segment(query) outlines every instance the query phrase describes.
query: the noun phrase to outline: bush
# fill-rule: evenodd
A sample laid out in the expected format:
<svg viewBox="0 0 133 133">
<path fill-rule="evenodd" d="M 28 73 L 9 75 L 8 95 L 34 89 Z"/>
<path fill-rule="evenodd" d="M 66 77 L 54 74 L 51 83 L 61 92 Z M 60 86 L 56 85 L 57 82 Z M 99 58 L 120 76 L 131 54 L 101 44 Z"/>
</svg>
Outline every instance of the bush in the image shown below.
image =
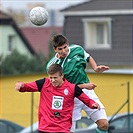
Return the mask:
<svg viewBox="0 0 133 133">
<path fill-rule="evenodd" d="M 36 57 L 34 56 L 33 58 L 29 58 L 25 55 L 20 54 L 20 53 L 15 50 L 16 51 L 13 51 L 11 55 L 7 56 L 6 58 L 1 61 L 1 74 L 4 75 L 9 75 L 24 74 L 37 73 L 46 72 L 45 67 L 46 62 L 44 56 L 43 58 L 41 54 L 41 57 Z"/>
</svg>

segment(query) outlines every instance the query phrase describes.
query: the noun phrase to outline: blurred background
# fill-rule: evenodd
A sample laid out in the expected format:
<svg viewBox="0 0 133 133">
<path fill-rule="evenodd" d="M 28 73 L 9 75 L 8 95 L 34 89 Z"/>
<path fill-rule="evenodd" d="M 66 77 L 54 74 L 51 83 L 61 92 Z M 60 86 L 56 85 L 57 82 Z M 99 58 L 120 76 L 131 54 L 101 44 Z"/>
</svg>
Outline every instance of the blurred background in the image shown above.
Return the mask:
<svg viewBox="0 0 133 133">
<path fill-rule="evenodd" d="M 106 108 L 107 115 L 112 116 L 123 113 L 129 113 L 133 112 L 133 59 L 132 22 L 133 24 L 132 17 L 133 13 L 132 4 L 132 0 L 112 0 L 114 1 L 106 0 L 86 0 L 60 1 L 62 0 L 54 1 L 46 1 L 42 2 L 36 0 L 32 1 L 2 0 L 0 3 L 0 75 L 1 73 L 0 82 L 0 126 L 1 124 L 4 128 L 2 120 L 7 120 L 22 126 L 18 129 L 13 130 L 17 132 L 31 125 L 37 121 L 37 117 L 39 97 L 39 93 L 20 93 L 15 91 L 15 84 L 17 81 L 30 82 L 47 76 L 45 68 L 47 61 L 53 56 L 54 52 L 51 45 L 51 37 L 56 34 L 64 34 L 68 39 L 70 44 L 73 43 L 80 45 L 85 48 L 86 51 L 92 55 L 96 61 L 98 65 L 109 65 L 110 70 L 101 74 L 95 74 L 88 65 L 86 70 L 91 82 L 97 84 L 95 91 Z M 29 13 L 32 8 L 37 6 L 41 6 L 46 8 L 49 14 L 48 22 L 42 26 L 36 26 L 31 23 L 29 17 Z M 86 116 L 85 112 L 82 112 L 84 117 Z M 10 132 L 5 129 L 5 133 Z M 2 130 L 0 133 L 4 133 Z"/>
</svg>

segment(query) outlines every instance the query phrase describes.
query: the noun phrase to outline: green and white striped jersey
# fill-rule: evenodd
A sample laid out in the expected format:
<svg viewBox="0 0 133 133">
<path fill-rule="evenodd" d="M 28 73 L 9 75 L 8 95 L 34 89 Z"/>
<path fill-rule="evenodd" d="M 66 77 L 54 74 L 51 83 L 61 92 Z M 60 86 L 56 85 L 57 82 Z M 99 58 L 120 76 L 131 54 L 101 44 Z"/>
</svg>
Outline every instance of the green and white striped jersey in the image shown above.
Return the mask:
<svg viewBox="0 0 133 133">
<path fill-rule="evenodd" d="M 57 54 L 55 54 L 55 55 L 48 63 L 46 67 L 47 71 L 48 69 L 48 67 L 52 64 L 56 63 L 61 65 L 62 66 L 65 78 L 70 82 L 76 84 L 80 84 L 89 82 L 89 81 L 88 77 L 85 71 L 86 65 L 88 61 L 90 56 L 81 46 L 73 44 L 72 43 L 69 47 L 69 52 L 67 56 L 67 57 L 61 59 L 57 58 Z"/>
</svg>

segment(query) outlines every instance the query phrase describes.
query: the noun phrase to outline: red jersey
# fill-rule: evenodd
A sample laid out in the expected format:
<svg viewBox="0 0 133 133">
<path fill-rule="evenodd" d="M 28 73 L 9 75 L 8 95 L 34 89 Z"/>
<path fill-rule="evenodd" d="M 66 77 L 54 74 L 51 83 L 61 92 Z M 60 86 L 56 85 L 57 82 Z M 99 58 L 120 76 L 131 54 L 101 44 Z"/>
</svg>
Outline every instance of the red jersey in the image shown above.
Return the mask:
<svg viewBox="0 0 133 133">
<path fill-rule="evenodd" d="M 43 78 L 45 79 L 38 80 L 34 82 L 26 83 L 25 83 L 23 88 L 20 89 L 20 92 L 25 92 L 25 91 L 29 92 L 33 92 L 40 91 L 40 100 L 38 114 L 39 123 L 38 128 L 39 131 L 48 132 L 57 132 L 70 133 L 70 129 L 72 125 L 72 114 L 74 106 L 74 97 L 76 97 L 86 104 L 88 106 L 92 108 L 92 104 L 95 103 L 93 100 L 89 99 L 89 97 L 85 94 L 83 92 L 77 85 L 71 83 L 64 79 L 64 83 L 59 87 L 54 87 L 51 83 L 49 79 L 50 78 Z"/>
</svg>

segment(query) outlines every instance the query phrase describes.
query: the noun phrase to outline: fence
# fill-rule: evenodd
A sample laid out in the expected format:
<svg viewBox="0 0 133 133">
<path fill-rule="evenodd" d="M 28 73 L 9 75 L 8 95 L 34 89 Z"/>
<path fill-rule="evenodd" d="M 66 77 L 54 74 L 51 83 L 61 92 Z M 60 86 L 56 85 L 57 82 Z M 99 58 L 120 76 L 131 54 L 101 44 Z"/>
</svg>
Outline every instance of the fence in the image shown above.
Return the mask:
<svg viewBox="0 0 133 133">
<path fill-rule="evenodd" d="M 1 92 L 0 92 L 2 97 L 0 103 L 1 103 L 0 118 L 10 120 L 19 124 L 25 127 L 28 126 L 37 121 L 38 106 L 39 100 L 39 93 L 34 93 L 34 95 L 30 93 L 20 93 L 15 91 L 15 84 L 19 79 L 19 81 L 28 82 L 33 81 L 37 79 L 43 78 L 44 77 L 43 73 L 42 75 L 38 74 L 39 75 L 26 75 L 14 76 L 2 77 L 1 80 L 1 87 L 2 85 Z M 129 112 L 133 112 L 133 101 L 133 75 L 127 74 L 99 74 L 95 74 L 91 73 L 89 75 L 91 82 L 97 83 L 97 88 L 96 86 L 95 91 L 99 98 L 106 108 L 107 115 L 109 116 L 113 115 L 113 116 L 118 113 Z"/>
</svg>

